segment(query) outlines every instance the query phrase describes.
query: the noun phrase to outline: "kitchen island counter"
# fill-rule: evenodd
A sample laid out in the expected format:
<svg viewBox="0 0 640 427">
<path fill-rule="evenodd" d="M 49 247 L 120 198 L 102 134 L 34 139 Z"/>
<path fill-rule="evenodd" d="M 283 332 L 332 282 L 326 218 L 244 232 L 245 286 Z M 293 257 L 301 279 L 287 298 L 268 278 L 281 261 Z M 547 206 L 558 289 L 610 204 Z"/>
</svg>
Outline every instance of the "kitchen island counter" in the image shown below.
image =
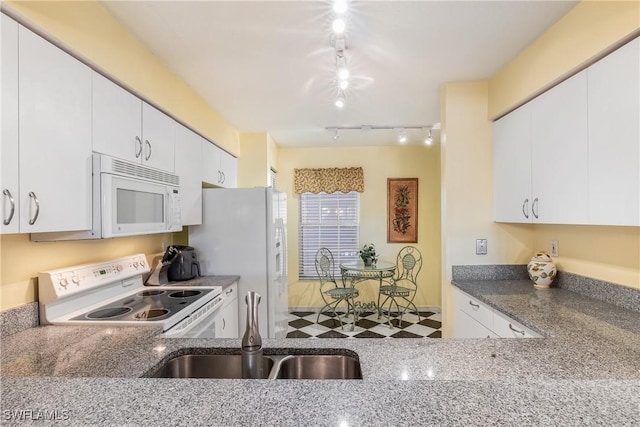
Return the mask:
<svg viewBox="0 0 640 427">
<path fill-rule="evenodd" d="M 354 350 L 360 357 L 363 381 L 162 379 L 138 377 L 149 375 L 162 360 L 190 349 L 239 348 L 240 340 L 163 339 L 154 328 L 123 328 L 55 326 L 33 328 L 2 339 L 2 422 L 19 424 L 51 411 L 64 418 L 64 425 L 208 425 L 240 426 L 251 425 L 279 426 L 308 424 L 333 426 L 418 425 L 596 425 L 634 425 L 640 418 L 640 338 L 639 313 L 594 300 L 562 289 L 550 289 L 543 304 L 532 299 L 531 285 L 525 281 L 468 281 L 455 285 L 545 335 L 542 339 L 310 339 L 264 340 L 264 349 L 336 348 Z"/>
</svg>

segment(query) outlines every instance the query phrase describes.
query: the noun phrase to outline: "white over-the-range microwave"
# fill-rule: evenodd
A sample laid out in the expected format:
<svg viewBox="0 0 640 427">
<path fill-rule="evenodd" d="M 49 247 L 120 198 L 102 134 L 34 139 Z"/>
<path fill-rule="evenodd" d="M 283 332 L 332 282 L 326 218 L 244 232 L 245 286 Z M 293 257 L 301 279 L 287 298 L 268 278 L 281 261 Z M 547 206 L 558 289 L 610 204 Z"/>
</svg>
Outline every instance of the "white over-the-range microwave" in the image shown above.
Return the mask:
<svg viewBox="0 0 640 427">
<path fill-rule="evenodd" d="M 94 153 L 92 160 L 92 230 L 46 233 L 31 233 L 31 241 L 41 241 L 94 239 L 180 231 L 182 229 L 181 218 L 179 176 L 98 153 Z"/>
</svg>

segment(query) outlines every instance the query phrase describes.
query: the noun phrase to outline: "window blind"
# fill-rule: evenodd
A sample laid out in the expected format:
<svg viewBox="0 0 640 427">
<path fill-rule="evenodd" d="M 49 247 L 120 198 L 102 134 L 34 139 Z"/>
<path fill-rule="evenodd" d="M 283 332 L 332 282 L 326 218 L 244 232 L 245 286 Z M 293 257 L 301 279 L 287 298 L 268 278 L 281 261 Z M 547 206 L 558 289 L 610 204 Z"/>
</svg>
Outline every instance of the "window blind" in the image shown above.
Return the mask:
<svg viewBox="0 0 640 427">
<path fill-rule="evenodd" d="M 335 192 L 330 194 L 324 193 L 301 193 L 299 199 L 299 277 L 308 279 L 318 277 L 315 268 L 315 256 L 318 249 L 325 246 L 332 252 L 335 262 L 334 276 L 340 277 L 339 264 L 346 262 L 357 261 L 359 254 L 359 192 L 353 191 L 348 193 Z"/>
</svg>

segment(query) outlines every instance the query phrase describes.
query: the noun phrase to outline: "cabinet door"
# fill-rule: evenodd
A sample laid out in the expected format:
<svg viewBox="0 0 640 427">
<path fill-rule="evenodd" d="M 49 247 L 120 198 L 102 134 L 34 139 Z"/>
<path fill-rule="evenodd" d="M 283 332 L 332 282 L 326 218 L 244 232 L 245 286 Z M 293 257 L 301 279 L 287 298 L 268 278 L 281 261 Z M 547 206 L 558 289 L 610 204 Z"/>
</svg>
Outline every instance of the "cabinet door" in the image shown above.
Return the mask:
<svg viewBox="0 0 640 427">
<path fill-rule="evenodd" d="M 222 150 L 221 150 L 216 146 L 208 141 L 203 140 L 202 148 L 202 178 L 203 182 L 210 185 L 219 186 L 221 181 L 221 176 L 220 165 L 221 159 L 220 159 Z"/>
<path fill-rule="evenodd" d="M 456 310 L 454 316 L 454 338 L 495 338 L 496 336 L 493 332 L 475 320 L 466 313 L 460 310 Z"/>
<path fill-rule="evenodd" d="M 0 62 L 1 70 L 1 105 L 0 168 L 0 186 L 2 201 L 0 229 L 0 233 L 19 233 L 19 199 L 20 195 L 19 188 L 19 178 L 18 111 L 18 24 L 2 13 Z"/>
<path fill-rule="evenodd" d="M 640 226 L 640 69 L 640 39 L 635 39 L 595 64 L 588 69 L 589 161 L 589 224 L 619 225 Z"/>
<path fill-rule="evenodd" d="M 588 151 L 587 128 L 587 84 L 586 70 L 570 78 L 532 101 L 532 211 L 534 222 L 560 224 L 588 224 Z"/>
<path fill-rule="evenodd" d="M 93 72 L 92 77 L 92 91 L 93 95 L 92 106 L 92 121 L 93 125 L 92 134 L 93 151 L 109 155 L 126 160 L 141 163 L 143 149 L 141 129 L 142 111 L 142 101 L 130 93 L 101 75 Z"/>
<path fill-rule="evenodd" d="M 176 170 L 176 174 L 180 176 L 180 190 L 181 216 L 183 225 L 197 225 L 202 223 L 202 165 L 201 161 L 202 157 L 202 138 L 195 133 L 181 125 L 176 124 L 175 162 Z"/>
<path fill-rule="evenodd" d="M 91 69 L 25 28 L 19 27 L 19 136 L 21 212 L 20 232 L 64 231 L 90 229 L 91 223 Z"/>
<path fill-rule="evenodd" d="M 220 157 L 220 167 L 221 179 L 220 186 L 227 188 L 233 188 L 237 187 L 237 159 L 229 154 L 221 150 Z"/>
<path fill-rule="evenodd" d="M 175 133 L 175 121 L 170 117 L 148 104 L 143 102 L 142 112 L 143 142 L 143 164 L 169 172 L 174 172 L 175 168 L 174 159 Z"/>
<path fill-rule="evenodd" d="M 531 114 L 530 105 L 526 104 L 495 122 L 493 126 L 494 220 L 500 222 L 532 222 L 531 203 Z"/>
</svg>

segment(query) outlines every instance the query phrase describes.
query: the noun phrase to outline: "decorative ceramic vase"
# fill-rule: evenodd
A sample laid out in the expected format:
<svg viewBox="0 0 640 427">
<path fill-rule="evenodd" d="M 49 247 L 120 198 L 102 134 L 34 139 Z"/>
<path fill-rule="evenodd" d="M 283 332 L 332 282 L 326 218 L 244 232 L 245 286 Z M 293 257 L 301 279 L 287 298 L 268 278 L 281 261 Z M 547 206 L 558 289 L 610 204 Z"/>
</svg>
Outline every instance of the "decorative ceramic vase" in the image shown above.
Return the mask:
<svg viewBox="0 0 640 427">
<path fill-rule="evenodd" d="M 371 257 L 364 257 L 362 258 L 365 266 L 371 266 L 373 261 Z"/>
<path fill-rule="evenodd" d="M 551 257 L 547 254 L 543 252 L 537 252 L 532 258 L 528 265 L 527 269 L 529 277 L 533 281 L 534 287 L 544 289 L 549 288 L 556 276 L 557 272 L 556 267 Z"/>
</svg>

